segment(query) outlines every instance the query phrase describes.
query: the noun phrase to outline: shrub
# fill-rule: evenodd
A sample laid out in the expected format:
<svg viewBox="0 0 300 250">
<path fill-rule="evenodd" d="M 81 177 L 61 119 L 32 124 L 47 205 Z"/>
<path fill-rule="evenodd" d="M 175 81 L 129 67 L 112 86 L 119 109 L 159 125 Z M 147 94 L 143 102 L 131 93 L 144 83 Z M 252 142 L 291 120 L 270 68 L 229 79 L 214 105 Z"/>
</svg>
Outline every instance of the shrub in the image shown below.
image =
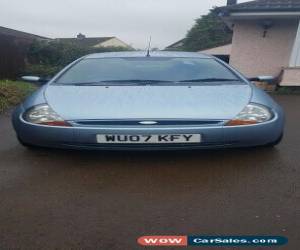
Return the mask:
<svg viewBox="0 0 300 250">
<path fill-rule="evenodd" d="M 36 41 L 31 45 L 27 54 L 27 61 L 25 69 L 23 73 L 29 75 L 48 76 L 52 76 L 65 66 L 77 59 L 85 55 L 94 53 L 98 53 L 118 51 L 124 51 L 129 49 L 118 47 L 106 47 L 94 48 L 76 45 L 76 44 L 68 42 L 61 42 L 58 40 L 48 42 L 50 41 Z"/>
<path fill-rule="evenodd" d="M 232 32 L 213 10 L 208 14 L 203 16 L 197 19 L 194 25 L 188 32 L 184 40 L 184 44 L 181 49 L 189 51 L 198 51 L 219 46 L 230 43 L 232 38 Z"/>
<path fill-rule="evenodd" d="M 44 77 L 49 77 L 53 76 L 63 68 L 60 66 L 54 66 L 43 64 L 26 64 L 26 66 L 24 70 L 23 75 L 28 75 Z"/>
</svg>

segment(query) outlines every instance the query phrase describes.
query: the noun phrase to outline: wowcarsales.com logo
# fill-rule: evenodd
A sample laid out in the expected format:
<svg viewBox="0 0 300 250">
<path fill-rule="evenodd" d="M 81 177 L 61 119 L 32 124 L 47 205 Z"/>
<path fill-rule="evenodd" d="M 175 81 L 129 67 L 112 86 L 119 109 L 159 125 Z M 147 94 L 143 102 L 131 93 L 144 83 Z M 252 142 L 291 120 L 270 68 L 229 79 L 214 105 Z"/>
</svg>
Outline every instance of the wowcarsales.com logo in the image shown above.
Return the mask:
<svg viewBox="0 0 300 250">
<path fill-rule="evenodd" d="M 288 239 L 284 237 L 280 236 L 143 236 L 138 239 L 138 244 L 145 246 L 176 246 L 180 247 L 187 246 L 197 246 L 201 247 L 206 246 L 216 246 L 220 247 L 229 246 L 276 246 L 283 245 L 288 243 Z"/>
<path fill-rule="evenodd" d="M 188 239 L 187 236 L 143 236 L 138 239 L 138 243 L 143 246 L 187 246 Z"/>
</svg>

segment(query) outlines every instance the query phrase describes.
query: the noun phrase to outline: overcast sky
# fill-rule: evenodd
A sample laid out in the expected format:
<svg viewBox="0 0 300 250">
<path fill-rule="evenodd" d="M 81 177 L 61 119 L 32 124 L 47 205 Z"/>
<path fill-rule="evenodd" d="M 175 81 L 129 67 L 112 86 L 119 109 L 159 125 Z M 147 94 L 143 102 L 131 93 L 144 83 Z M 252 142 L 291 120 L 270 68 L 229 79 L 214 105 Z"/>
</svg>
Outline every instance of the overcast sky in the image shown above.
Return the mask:
<svg viewBox="0 0 300 250">
<path fill-rule="evenodd" d="M 0 0 L 0 26 L 3 26 L 36 34 L 52 38 L 63 37 L 74 37 L 80 32 L 89 37 L 110 36 L 116 36 L 127 43 L 137 48 L 144 49 L 151 34 L 154 47 L 162 48 L 184 37 L 187 31 L 193 24 L 195 19 L 204 14 L 208 13 L 208 10 L 214 6 L 221 6 L 226 4 L 226 0 L 26 0 L 22 1 L 18 0 Z M 245 2 L 241 0 L 238 2 Z"/>
</svg>

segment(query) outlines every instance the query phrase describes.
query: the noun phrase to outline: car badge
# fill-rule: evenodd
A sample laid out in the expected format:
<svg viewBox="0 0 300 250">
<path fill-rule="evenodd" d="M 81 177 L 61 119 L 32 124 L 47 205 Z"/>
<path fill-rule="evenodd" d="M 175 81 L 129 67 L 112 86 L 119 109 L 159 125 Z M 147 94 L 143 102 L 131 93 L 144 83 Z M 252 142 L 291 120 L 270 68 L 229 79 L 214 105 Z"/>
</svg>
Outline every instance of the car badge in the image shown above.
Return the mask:
<svg viewBox="0 0 300 250">
<path fill-rule="evenodd" d="M 153 121 L 143 121 L 139 122 L 139 124 L 146 125 L 154 125 L 158 123 L 159 122 Z"/>
</svg>

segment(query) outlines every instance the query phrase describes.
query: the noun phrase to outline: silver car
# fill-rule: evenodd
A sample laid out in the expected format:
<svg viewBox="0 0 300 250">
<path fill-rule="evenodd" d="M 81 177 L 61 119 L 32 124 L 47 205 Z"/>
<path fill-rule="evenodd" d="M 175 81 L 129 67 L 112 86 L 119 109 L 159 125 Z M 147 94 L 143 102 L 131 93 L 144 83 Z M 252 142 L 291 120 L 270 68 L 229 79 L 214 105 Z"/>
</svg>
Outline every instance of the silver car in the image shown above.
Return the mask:
<svg viewBox="0 0 300 250">
<path fill-rule="evenodd" d="M 127 149 L 142 150 L 165 149 L 195 149 L 263 146 L 275 146 L 282 139 L 284 127 L 284 114 L 282 108 L 267 94 L 253 85 L 249 80 L 225 63 L 216 58 L 197 53 L 175 52 L 151 52 L 149 56 L 144 50 L 139 52 L 127 52 L 92 54 L 79 59 L 68 66 L 46 83 L 15 110 L 13 117 L 13 124 L 19 141 L 26 146 L 53 147 L 57 148 L 111 150 Z M 42 82 L 40 77 L 24 77 L 23 80 Z M 259 78 L 252 80 L 272 80 L 266 77 Z"/>
</svg>

